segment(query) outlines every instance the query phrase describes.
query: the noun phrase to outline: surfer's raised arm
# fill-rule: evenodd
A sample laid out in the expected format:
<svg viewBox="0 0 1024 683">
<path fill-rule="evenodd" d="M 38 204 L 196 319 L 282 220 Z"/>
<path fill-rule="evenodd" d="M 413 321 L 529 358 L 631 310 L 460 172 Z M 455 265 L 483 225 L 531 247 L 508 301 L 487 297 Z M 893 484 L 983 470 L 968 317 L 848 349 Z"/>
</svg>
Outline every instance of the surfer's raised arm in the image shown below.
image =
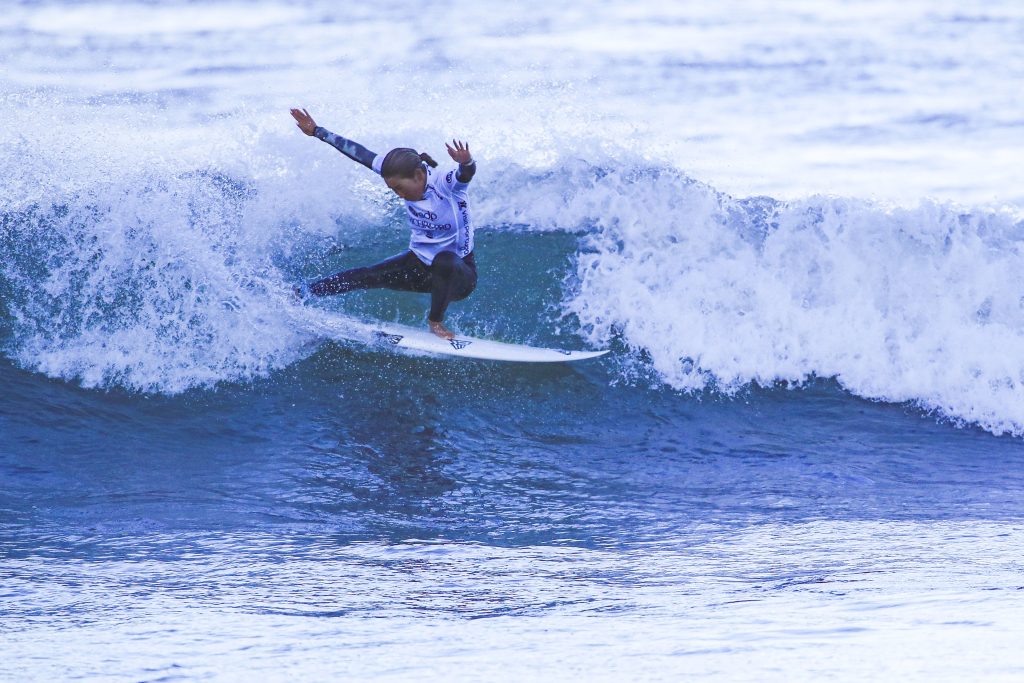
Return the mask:
<svg viewBox="0 0 1024 683">
<path fill-rule="evenodd" d="M 468 142 L 464 143 L 457 140 L 453 140 L 453 145 L 446 144 L 447 150 L 451 158 L 459 164 L 457 176 L 458 183 L 469 183 L 476 171 L 476 165 L 470 153 Z"/>
<path fill-rule="evenodd" d="M 297 126 L 308 136 L 313 136 L 331 145 L 348 157 L 378 173 L 380 168 L 374 168 L 373 162 L 377 155 L 360 144 L 332 132 L 316 124 L 314 120 L 306 110 L 293 108 L 290 113 L 296 121 Z"/>
<path fill-rule="evenodd" d="M 438 164 L 429 154 L 406 147 L 393 148 L 384 155 L 377 155 L 361 145 L 318 126 L 307 110 L 294 108 L 289 111 L 302 132 L 328 143 L 344 154 L 381 175 L 386 185 L 405 202 L 405 214 L 410 231 L 409 248 L 404 252 L 370 266 L 350 268 L 308 284 L 302 283 L 294 288 L 300 299 L 308 295 L 325 296 L 363 289 L 385 288 L 431 294 L 428 327 L 438 336 L 452 341 L 455 334 L 444 326 L 443 322 L 449 303 L 467 298 L 476 287 L 477 277 L 468 184 L 474 176 L 476 168 L 468 143 L 457 139 L 446 145 L 449 155 L 458 165 L 457 169 L 437 170 Z"/>
</svg>

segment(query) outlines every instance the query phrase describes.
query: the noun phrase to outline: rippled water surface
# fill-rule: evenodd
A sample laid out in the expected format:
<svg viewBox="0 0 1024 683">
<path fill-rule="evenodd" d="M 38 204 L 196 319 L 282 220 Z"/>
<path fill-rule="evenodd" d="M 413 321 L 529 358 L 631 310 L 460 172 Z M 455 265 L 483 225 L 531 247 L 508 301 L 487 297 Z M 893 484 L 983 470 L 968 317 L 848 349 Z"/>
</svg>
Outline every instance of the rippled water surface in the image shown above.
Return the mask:
<svg viewBox="0 0 1024 683">
<path fill-rule="evenodd" d="M 0 18 L 0 610 L 0 678 L 7 680 L 918 680 L 922 681 L 1024 679 L 1024 178 L 1021 174 L 1024 10 L 1013 2 L 845 2 L 603 3 L 588 7 L 457 2 L 426 8 L 395 2 L 341 8 L 330 2 L 68 2 L 12 2 Z M 300 304 L 290 294 L 295 283 L 400 252 L 407 240 L 399 206 L 378 179 L 296 130 L 286 110 L 297 105 L 377 151 L 408 144 L 441 156 L 443 139 L 468 137 L 481 169 L 472 184 L 480 287 L 447 320 L 462 333 L 555 347 L 612 349 L 603 359 L 561 366 L 531 366 L 406 356 L 366 344 L 352 331 L 369 319 L 423 324 L 423 298 L 378 290 Z"/>
</svg>

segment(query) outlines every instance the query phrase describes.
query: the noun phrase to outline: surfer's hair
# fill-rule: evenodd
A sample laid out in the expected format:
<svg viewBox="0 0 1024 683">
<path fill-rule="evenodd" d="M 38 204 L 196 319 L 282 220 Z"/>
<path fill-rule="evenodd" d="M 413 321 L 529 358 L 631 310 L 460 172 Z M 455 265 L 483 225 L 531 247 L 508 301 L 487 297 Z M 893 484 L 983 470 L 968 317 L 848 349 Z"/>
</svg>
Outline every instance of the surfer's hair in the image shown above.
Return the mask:
<svg viewBox="0 0 1024 683">
<path fill-rule="evenodd" d="M 411 148 L 395 148 L 386 154 L 381 166 L 381 176 L 386 177 L 392 177 L 413 178 L 416 170 L 425 163 L 434 169 L 438 164 L 428 153 L 419 153 Z"/>
</svg>

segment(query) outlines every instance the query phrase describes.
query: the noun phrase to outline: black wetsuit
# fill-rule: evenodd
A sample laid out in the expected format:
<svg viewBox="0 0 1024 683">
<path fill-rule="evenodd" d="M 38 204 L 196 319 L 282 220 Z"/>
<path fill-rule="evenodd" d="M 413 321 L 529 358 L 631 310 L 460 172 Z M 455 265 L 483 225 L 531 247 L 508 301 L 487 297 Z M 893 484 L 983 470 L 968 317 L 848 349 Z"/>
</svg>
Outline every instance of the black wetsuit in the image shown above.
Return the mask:
<svg viewBox="0 0 1024 683">
<path fill-rule="evenodd" d="M 309 286 L 309 293 L 320 296 L 338 294 L 358 289 L 380 288 L 427 293 L 431 294 L 430 321 L 442 322 L 449 303 L 467 298 L 476 286 L 477 275 L 473 249 L 473 233 L 466 187 L 475 172 L 475 163 L 469 162 L 444 175 L 424 165 L 427 176 L 424 198 L 416 202 L 406 201 L 408 222 L 412 231 L 409 250 L 371 266 L 350 269 L 316 281 Z M 379 173 L 383 157 L 348 139 L 317 126 L 315 136 L 333 146 L 350 158 Z"/>
<path fill-rule="evenodd" d="M 350 269 L 322 279 L 311 284 L 308 291 L 318 296 L 338 294 L 357 289 L 384 288 L 402 291 L 412 291 L 432 294 L 429 321 L 442 322 L 448 303 L 466 298 L 476 286 L 477 274 L 473 252 L 462 258 L 449 251 L 442 252 L 436 256 L 430 266 L 425 265 L 413 252 L 409 250 L 371 266 Z"/>
</svg>

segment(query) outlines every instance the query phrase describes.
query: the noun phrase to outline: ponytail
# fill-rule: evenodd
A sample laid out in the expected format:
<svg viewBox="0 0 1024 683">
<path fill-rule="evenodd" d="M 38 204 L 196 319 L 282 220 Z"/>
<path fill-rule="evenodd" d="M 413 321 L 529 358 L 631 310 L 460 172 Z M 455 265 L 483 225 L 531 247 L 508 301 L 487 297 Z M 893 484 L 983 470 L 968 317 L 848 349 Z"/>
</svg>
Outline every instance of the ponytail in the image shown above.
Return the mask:
<svg viewBox="0 0 1024 683">
<path fill-rule="evenodd" d="M 381 175 L 385 177 L 395 177 L 412 178 L 416 170 L 422 168 L 422 164 L 426 163 L 432 168 L 436 168 L 438 164 L 429 154 L 416 152 L 413 148 L 394 148 L 386 154 L 381 165 Z"/>
</svg>

